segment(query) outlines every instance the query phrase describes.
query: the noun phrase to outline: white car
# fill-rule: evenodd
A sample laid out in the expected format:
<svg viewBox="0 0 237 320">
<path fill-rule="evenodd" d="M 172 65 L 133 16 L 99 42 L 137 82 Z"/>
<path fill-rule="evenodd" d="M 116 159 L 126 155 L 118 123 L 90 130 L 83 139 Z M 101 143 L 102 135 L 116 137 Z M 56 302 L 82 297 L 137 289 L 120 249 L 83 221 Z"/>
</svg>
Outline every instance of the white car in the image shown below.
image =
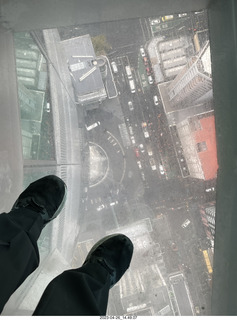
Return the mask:
<svg viewBox="0 0 237 320">
<path fill-rule="evenodd" d="M 190 224 L 190 220 L 188 219 L 187 218 L 181 226 L 183 227 L 181 228 L 185 228 Z"/>
<path fill-rule="evenodd" d="M 141 161 L 137 161 L 137 166 L 138 164 L 139 169 L 142 169 Z"/>
<path fill-rule="evenodd" d="M 164 173 L 164 169 L 162 165 L 160 163 L 159 168 L 160 172 L 163 176 L 165 172 Z"/>
<path fill-rule="evenodd" d="M 105 207 L 105 205 L 103 204 L 99 206 L 99 208 L 98 206 L 96 210 L 99 211 L 103 210 Z"/>
<path fill-rule="evenodd" d="M 111 64 L 113 71 L 115 74 L 118 73 L 118 69 L 116 63 L 115 62 L 111 62 Z"/>
<path fill-rule="evenodd" d="M 149 74 L 148 79 L 149 84 L 153 84 L 154 82 L 154 81 L 151 75 L 150 76 Z"/>
<path fill-rule="evenodd" d="M 204 191 L 208 192 L 215 191 L 215 188 L 213 187 L 209 188 L 208 188 Z"/>
<path fill-rule="evenodd" d="M 49 114 L 50 110 L 50 103 L 47 103 L 46 106 L 46 112 L 48 112 Z"/>
<path fill-rule="evenodd" d="M 146 53 L 145 55 L 145 51 L 143 47 L 141 47 L 140 50 L 141 56 L 144 57 L 145 57 Z"/>
<path fill-rule="evenodd" d="M 149 134 L 147 128 L 147 123 L 146 122 L 142 122 L 142 125 L 141 123 L 143 131 L 145 138 L 149 138 Z"/>
<path fill-rule="evenodd" d="M 144 153 L 145 152 L 144 145 L 142 144 L 140 144 L 139 147 L 142 153 Z"/>
<path fill-rule="evenodd" d="M 151 25 L 156 25 L 160 23 L 160 19 L 153 19 L 155 20 L 151 20 Z"/>
<path fill-rule="evenodd" d="M 154 159 L 152 158 L 149 159 L 149 160 L 151 167 L 152 170 L 156 170 L 156 164 Z"/>
<path fill-rule="evenodd" d="M 145 175 L 143 171 L 141 171 L 141 176 L 143 181 L 147 180 L 145 179 Z"/>
<path fill-rule="evenodd" d="M 89 131 L 95 128 L 100 125 L 100 122 L 98 121 L 93 124 L 87 127 L 86 125 L 87 132 L 88 131 Z"/>
<path fill-rule="evenodd" d="M 153 95 L 153 100 L 155 105 L 158 105 L 159 103 L 159 101 L 157 95 L 155 95 L 154 97 Z"/>
<path fill-rule="evenodd" d="M 129 101 L 128 104 L 130 112 L 131 111 L 135 110 L 134 109 L 132 101 Z"/>
<path fill-rule="evenodd" d="M 111 202 L 110 205 L 110 206 L 114 206 L 114 205 L 118 204 L 118 201 L 113 201 L 115 202 Z"/>
<path fill-rule="evenodd" d="M 131 140 L 133 145 L 135 145 L 136 144 L 134 136 L 131 136 Z"/>
<path fill-rule="evenodd" d="M 145 129 L 143 130 L 145 138 L 149 138 L 149 134 L 147 130 L 148 129 Z"/>
<path fill-rule="evenodd" d="M 177 17 L 182 17 L 187 16 L 187 13 L 182 13 L 177 15 L 179 16 Z"/>
</svg>

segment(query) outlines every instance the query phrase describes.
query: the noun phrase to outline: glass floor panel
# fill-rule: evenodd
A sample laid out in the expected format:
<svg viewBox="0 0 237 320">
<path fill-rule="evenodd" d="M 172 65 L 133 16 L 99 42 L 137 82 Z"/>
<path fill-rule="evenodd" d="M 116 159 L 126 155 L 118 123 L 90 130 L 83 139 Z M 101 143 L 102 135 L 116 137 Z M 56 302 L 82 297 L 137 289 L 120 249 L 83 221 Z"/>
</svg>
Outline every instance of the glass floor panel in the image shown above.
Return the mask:
<svg viewBox="0 0 237 320">
<path fill-rule="evenodd" d="M 14 40 L 22 138 L 22 150 L 24 161 L 24 177 L 22 189 L 31 182 L 47 174 L 55 174 L 63 178 L 68 187 L 68 199 L 60 216 L 43 230 L 39 242 L 41 265 L 13 295 L 4 309 L 3 315 L 31 314 L 48 282 L 65 269 L 80 267 L 94 243 L 106 235 L 114 233 L 123 233 L 130 237 L 134 244 L 134 256 L 130 267 L 122 279 L 111 289 L 107 315 L 210 315 L 210 308 L 214 246 L 217 161 L 215 124 L 212 87 L 212 77 L 207 12 L 192 12 L 145 18 L 16 33 Z"/>
</svg>

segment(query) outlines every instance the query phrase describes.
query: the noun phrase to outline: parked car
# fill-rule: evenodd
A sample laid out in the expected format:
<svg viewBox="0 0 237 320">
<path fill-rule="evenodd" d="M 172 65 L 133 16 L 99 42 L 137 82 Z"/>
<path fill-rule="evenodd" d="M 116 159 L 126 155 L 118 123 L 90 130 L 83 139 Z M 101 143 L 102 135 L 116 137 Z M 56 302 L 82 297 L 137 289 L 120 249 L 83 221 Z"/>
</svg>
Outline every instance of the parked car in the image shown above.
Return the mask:
<svg viewBox="0 0 237 320">
<path fill-rule="evenodd" d="M 143 47 L 141 47 L 140 50 L 141 56 L 144 57 L 145 57 L 146 53 L 145 55 L 145 51 Z"/>
<path fill-rule="evenodd" d="M 134 136 L 131 136 L 131 140 L 133 145 L 137 144 L 136 143 Z"/>
<path fill-rule="evenodd" d="M 152 19 L 150 23 L 152 24 L 150 25 L 156 25 L 160 23 L 160 19 L 154 19 L 153 20 Z"/>
<path fill-rule="evenodd" d="M 152 148 L 150 144 L 148 144 L 147 147 L 147 151 L 149 156 L 152 156 L 153 154 Z"/>
<path fill-rule="evenodd" d="M 131 111 L 135 110 L 134 109 L 132 101 L 129 101 L 128 104 L 130 112 Z"/>
<path fill-rule="evenodd" d="M 187 16 L 187 13 L 182 13 L 177 15 L 179 16 L 177 17 L 182 17 Z"/>
<path fill-rule="evenodd" d="M 129 131 L 130 135 L 133 135 L 133 130 L 132 126 L 129 126 Z"/>
<path fill-rule="evenodd" d="M 190 220 L 188 219 L 187 218 L 181 226 L 183 227 L 181 228 L 185 228 L 190 224 Z"/>
<path fill-rule="evenodd" d="M 137 166 L 138 164 L 139 169 L 142 169 L 141 161 L 137 161 Z"/>
<path fill-rule="evenodd" d="M 154 81 L 151 75 L 150 76 L 149 74 L 148 79 L 149 84 L 153 84 L 154 82 Z"/>
<path fill-rule="evenodd" d="M 116 63 L 115 62 L 111 62 L 112 69 L 115 74 L 118 73 L 118 69 Z"/>
<path fill-rule="evenodd" d="M 157 95 L 155 95 L 154 97 L 153 95 L 153 100 L 155 105 L 158 105 L 159 103 Z"/>
<path fill-rule="evenodd" d="M 145 145 L 141 144 L 139 146 L 141 152 L 144 153 L 145 151 L 144 146 Z"/>
<path fill-rule="evenodd" d="M 149 61 L 147 57 L 143 57 L 144 64 L 147 65 L 148 65 Z"/>
<path fill-rule="evenodd" d="M 146 67 L 146 71 L 147 75 L 151 75 L 152 71 L 149 67 Z"/>
<path fill-rule="evenodd" d="M 163 164 L 162 166 L 160 163 L 159 168 L 161 175 L 164 175 L 165 174 Z"/>
<path fill-rule="evenodd" d="M 89 126 L 88 127 L 86 126 L 87 131 L 89 131 L 95 128 L 100 125 L 100 122 L 98 121 Z"/>
<path fill-rule="evenodd" d="M 47 103 L 46 106 L 46 112 L 48 112 L 49 114 L 50 110 L 50 103 Z"/>
<path fill-rule="evenodd" d="M 139 149 L 137 148 L 134 149 L 136 157 L 139 158 L 140 156 Z"/>
<path fill-rule="evenodd" d="M 156 164 L 154 159 L 152 158 L 149 159 L 149 160 L 151 167 L 152 170 L 156 170 Z"/>
<path fill-rule="evenodd" d="M 171 20 L 175 17 L 172 15 L 166 15 L 168 16 L 163 16 L 162 19 L 162 21 L 166 21 Z"/>
<path fill-rule="evenodd" d="M 149 138 L 149 133 L 147 129 L 147 123 L 146 122 L 142 122 L 142 127 L 145 138 Z"/>
</svg>

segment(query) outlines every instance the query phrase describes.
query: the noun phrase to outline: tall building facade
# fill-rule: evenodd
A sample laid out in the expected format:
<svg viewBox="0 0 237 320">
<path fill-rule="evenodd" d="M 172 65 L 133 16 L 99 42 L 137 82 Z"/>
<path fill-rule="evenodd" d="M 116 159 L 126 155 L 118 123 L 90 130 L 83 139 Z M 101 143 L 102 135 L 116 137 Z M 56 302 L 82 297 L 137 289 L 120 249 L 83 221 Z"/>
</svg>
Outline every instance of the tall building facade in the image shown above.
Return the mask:
<svg viewBox="0 0 237 320">
<path fill-rule="evenodd" d="M 211 72 L 210 49 L 209 42 L 207 42 L 198 56 L 192 57 L 185 66 L 180 72 L 177 76 L 169 85 L 167 89 L 170 102 L 173 106 L 178 105 L 184 107 L 201 103 L 212 99 L 212 83 Z"/>
</svg>

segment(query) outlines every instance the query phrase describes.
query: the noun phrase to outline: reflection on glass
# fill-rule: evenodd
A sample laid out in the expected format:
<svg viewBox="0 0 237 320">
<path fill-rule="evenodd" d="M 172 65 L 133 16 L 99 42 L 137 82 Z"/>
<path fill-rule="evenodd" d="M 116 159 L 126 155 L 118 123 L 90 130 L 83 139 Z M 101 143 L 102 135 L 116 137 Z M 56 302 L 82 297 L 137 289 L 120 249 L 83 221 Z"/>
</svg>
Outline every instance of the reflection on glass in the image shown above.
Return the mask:
<svg viewBox="0 0 237 320">
<path fill-rule="evenodd" d="M 51 160 L 55 159 L 54 144 L 54 140 L 52 126 L 50 96 L 48 84 L 48 77 L 47 64 L 45 59 L 29 33 L 16 33 L 14 37 L 15 42 L 16 62 L 19 101 L 21 114 L 22 142 L 24 159 L 41 160 Z"/>
<path fill-rule="evenodd" d="M 210 303 L 215 224 L 215 189 L 217 170 L 217 163 L 210 52 L 206 11 L 202 11 L 103 23 L 91 25 L 81 25 L 43 31 L 38 39 L 40 47 L 47 48 L 48 56 L 44 57 L 28 33 L 15 35 L 16 55 L 24 159 L 55 160 L 52 111 L 48 81 L 50 75 L 47 68 L 47 60 L 59 72 L 54 62 L 58 58 L 64 68 L 61 80 L 65 87 L 65 96 L 69 87 L 74 93 L 73 100 L 77 106 L 78 118 L 78 127 L 84 130 L 82 153 L 83 177 L 83 190 L 80 200 L 80 231 L 71 264 L 74 268 L 80 265 L 93 244 L 104 235 L 116 232 L 126 233 L 133 241 L 136 249 L 130 269 L 116 286 L 112 289 L 107 313 L 113 315 L 201 315 L 210 314 Z M 70 79 L 67 83 L 63 80 L 66 73 Z"/>
</svg>

